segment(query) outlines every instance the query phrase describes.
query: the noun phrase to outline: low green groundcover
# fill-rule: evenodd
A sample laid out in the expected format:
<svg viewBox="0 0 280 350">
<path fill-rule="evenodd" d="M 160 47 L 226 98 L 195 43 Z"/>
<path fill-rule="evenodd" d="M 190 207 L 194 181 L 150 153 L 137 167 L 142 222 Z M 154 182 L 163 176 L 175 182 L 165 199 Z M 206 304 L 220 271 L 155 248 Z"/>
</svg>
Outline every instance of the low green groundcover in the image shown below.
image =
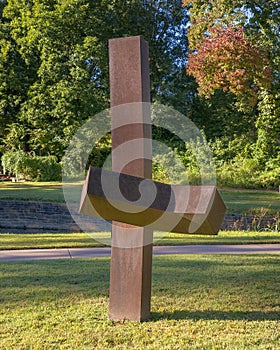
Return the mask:
<svg viewBox="0 0 280 350">
<path fill-rule="evenodd" d="M 192 349 L 196 350 L 227 349 L 244 349 L 249 350 L 280 349 L 280 273 L 279 256 L 273 255 L 246 256 L 242 255 L 210 255 L 206 256 L 188 255 L 178 256 L 155 256 L 153 262 L 153 278 L 151 312 L 151 321 L 139 323 L 125 321 L 113 322 L 108 319 L 109 258 L 0 263 L 1 292 L 0 297 L 0 349 L 6 350 L 25 349 L 39 350 L 46 349 L 73 349 L 77 350 L 96 349 Z"/>
</svg>

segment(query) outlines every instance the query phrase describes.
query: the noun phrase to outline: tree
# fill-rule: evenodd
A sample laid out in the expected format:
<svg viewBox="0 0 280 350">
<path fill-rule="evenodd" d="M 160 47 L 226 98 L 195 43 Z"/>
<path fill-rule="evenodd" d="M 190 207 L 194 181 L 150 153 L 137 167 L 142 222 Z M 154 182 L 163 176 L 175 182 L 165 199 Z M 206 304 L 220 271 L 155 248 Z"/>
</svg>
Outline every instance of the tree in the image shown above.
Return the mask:
<svg viewBox="0 0 280 350">
<path fill-rule="evenodd" d="M 189 29 L 188 37 L 193 51 L 190 55 L 188 72 L 192 73 L 196 76 L 200 92 L 208 97 L 219 89 L 233 93 L 237 102 L 235 106 L 239 109 L 244 109 L 248 112 L 254 112 L 253 116 L 258 133 L 257 152 L 262 155 L 261 159 L 263 163 L 270 157 L 277 157 L 280 150 L 279 134 L 276 135 L 280 123 L 279 112 L 279 63 L 280 45 L 279 34 L 280 24 L 279 19 L 280 1 L 255 1 L 235 0 L 231 1 L 227 0 L 203 2 L 199 0 L 190 1 L 185 0 L 184 4 L 190 12 L 192 25 Z M 243 96 L 250 96 L 251 108 L 248 104 L 248 99 Z M 271 127 L 267 127 L 268 118 L 268 110 L 270 115 L 269 122 Z"/>
<path fill-rule="evenodd" d="M 12 117 L 12 123 L 8 125 L 8 133 L 6 137 L 6 145 L 11 147 L 28 151 L 33 151 L 40 155 L 54 154 L 61 157 L 71 135 L 81 122 L 101 109 L 105 100 L 105 94 L 102 88 L 104 77 L 100 73 L 98 65 L 100 46 L 96 38 L 88 33 L 85 25 L 79 23 L 87 23 L 89 12 L 88 6 L 82 1 L 61 1 L 57 3 L 53 1 L 16 1 L 10 0 L 3 13 L 4 20 L 11 39 L 6 42 L 7 51 L 10 52 L 10 56 L 20 58 L 14 63 L 7 59 L 8 69 L 12 71 L 18 65 L 20 70 L 15 73 L 15 80 L 8 74 L 3 73 L 8 81 L 14 81 L 17 87 L 23 91 L 12 90 L 18 99 L 17 110 L 13 102 L 9 112 Z M 1 95 L 4 99 L 11 95 L 11 91 L 3 91 Z M 10 51 L 12 41 L 15 54 Z M 22 137 L 17 137 L 20 132 Z"/>
<path fill-rule="evenodd" d="M 268 56 L 265 51 L 252 44 L 245 36 L 243 28 L 237 28 L 230 25 L 226 27 L 216 25 L 209 29 L 209 35 L 198 42 L 196 52 L 190 56 L 187 68 L 187 73 L 194 76 L 199 86 L 198 90 L 200 94 L 209 98 L 216 90 L 220 89 L 224 91 L 228 91 L 236 95 L 240 101 L 254 105 L 256 104 L 259 90 L 269 88 L 272 80 Z"/>
<path fill-rule="evenodd" d="M 4 136 L 5 148 L 22 150 L 40 155 L 54 154 L 61 158 L 65 148 L 76 129 L 87 119 L 109 106 L 108 42 L 109 38 L 131 35 L 142 35 L 149 42 L 152 90 L 152 99 L 185 109 L 187 95 L 185 87 L 191 80 L 183 74 L 185 62 L 183 57 L 186 51 L 187 39 L 183 30 L 187 21 L 186 10 L 182 8 L 180 0 L 168 1 L 142 1 L 138 0 L 118 1 L 97 0 L 93 1 L 77 0 L 9 0 L 4 7 L 0 22 L 0 38 L 1 42 L 0 71 L 1 80 L 0 95 L 0 114 L 1 132 Z"/>
<path fill-rule="evenodd" d="M 15 121 L 15 116 L 19 111 L 20 105 L 27 95 L 27 87 L 32 79 L 32 69 L 27 73 L 26 67 L 23 60 L 17 50 L 16 43 L 13 39 L 10 30 L 9 22 L 3 17 L 3 11 L 7 3 L 1 1 L 0 12 L 1 17 L 0 24 L 0 42 L 1 46 L 0 57 L 0 132 L 0 140 L 5 136 L 5 127 Z"/>
</svg>

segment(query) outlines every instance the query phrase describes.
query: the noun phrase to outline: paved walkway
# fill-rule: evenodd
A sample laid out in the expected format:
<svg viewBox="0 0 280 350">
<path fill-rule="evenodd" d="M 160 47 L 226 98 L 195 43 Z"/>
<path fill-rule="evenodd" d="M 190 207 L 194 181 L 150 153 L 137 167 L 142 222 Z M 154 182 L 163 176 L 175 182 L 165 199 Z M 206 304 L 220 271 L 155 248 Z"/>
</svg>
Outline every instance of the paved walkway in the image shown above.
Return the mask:
<svg viewBox="0 0 280 350">
<path fill-rule="evenodd" d="M 248 245 L 196 245 L 174 246 L 154 246 L 153 251 L 155 255 L 180 254 L 280 254 L 280 244 L 250 244 Z M 69 258 L 82 258 L 103 257 L 110 256 L 111 252 L 111 248 L 65 248 L 61 249 L 39 249 L 17 250 L 8 250 L 0 251 L 0 261 L 14 261 L 39 260 Z"/>
</svg>

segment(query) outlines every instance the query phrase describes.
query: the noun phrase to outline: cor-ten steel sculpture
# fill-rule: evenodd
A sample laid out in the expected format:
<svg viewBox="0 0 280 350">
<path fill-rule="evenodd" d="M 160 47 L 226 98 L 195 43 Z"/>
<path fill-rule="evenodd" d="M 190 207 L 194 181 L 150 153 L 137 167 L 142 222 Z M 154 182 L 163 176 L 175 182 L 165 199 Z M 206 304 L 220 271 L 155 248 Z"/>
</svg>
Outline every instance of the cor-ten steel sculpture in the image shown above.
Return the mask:
<svg viewBox="0 0 280 350">
<path fill-rule="evenodd" d="M 82 192 L 80 208 L 80 212 L 87 215 L 98 216 L 112 221 L 112 245 L 110 277 L 109 315 L 111 319 L 116 320 L 128 319 L 134 321 L 142 321 L 148 319 L 150 315 L 152 268 L 153 229 L 176 232 L 191 233 L 217 234 L 225 213 L 225 206 L 215 186 L 174 186 L 152 181 L 152 137 L 150 111 L 145 104 L 150 102 L 149 60 L 148 45 L 140 36 L 123 38 L 111 39 L 109 43 L 110 71 L 111 120 L 112 130 L 112 172 L 96 168 L 90 168 Z M 153 202 L 148 205 L 141 201 L 140 187 L 145 192 L 156 190 L 156 196 Z M 110 190 L 104 193 L 103 187 L 104 182 Z M 133 116 L 131 112 L 131 103 L 140 102 L 133 107 Z"/>
</svg>

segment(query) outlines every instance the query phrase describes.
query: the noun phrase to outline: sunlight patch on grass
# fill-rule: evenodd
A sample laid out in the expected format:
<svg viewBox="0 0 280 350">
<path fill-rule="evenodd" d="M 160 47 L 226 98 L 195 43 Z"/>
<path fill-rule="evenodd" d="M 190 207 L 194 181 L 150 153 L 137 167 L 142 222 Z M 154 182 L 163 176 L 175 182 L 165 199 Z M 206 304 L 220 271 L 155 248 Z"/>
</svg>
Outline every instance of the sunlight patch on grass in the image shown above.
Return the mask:
<svg viewBox="0 0 280 350">
<path fill-rule="evenodd" d="M 98 239 L 94 239 L 94 233 L 89 234 L 85 233 L 57 233 L 15 234 L 0 234 L 0 250 L 15 249 L 67 248 L 90 247 L 104 246 L 105 239 L 111 234 L 107 232 L 102 233 L 98 232 Z M 217 236 L 209 235 L 186 235 L 182 234 L 166 233 L 166 236 L 162 237 L 162 232 L 158 233 L 154 233 L 155 238 L 161 238 L 155 241 L 155 245 L 178 245 L 201 244 L 227 244 L 280 243 L 280 232 L 265 232 L 243 231 L 220 231 Z"/>
</svg>

